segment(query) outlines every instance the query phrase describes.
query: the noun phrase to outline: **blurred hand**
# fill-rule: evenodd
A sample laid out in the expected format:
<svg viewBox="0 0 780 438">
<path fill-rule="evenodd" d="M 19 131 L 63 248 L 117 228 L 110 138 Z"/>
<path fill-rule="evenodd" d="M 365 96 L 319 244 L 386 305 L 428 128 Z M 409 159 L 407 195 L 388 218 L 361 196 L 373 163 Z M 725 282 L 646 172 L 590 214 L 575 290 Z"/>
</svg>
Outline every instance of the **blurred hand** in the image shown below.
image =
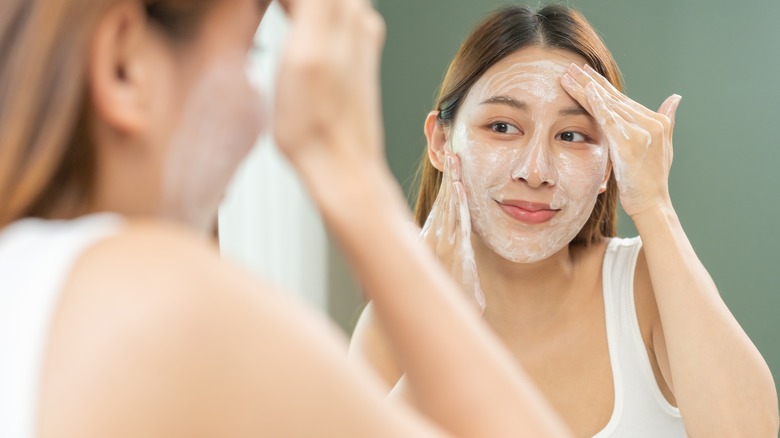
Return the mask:
<svg viewBox="0 0 780 438">
<path fill-rule="evenodd" d="M 380 109 L 379 72 L 381 49 L 384 42 L 384 22 L 367 0 L 286 0 L 280 2 L 289 15 L 290 29 L 287 43 L 281 59 L 276 94 L 274 133 L 279 147 L 305 179 L 322 179 L 317 173 L 324 165 L 330 172 L 334 169 L 347 170 L 374 164 L 385 165 L 382 144 L 383 136 Z"/>
</svg>

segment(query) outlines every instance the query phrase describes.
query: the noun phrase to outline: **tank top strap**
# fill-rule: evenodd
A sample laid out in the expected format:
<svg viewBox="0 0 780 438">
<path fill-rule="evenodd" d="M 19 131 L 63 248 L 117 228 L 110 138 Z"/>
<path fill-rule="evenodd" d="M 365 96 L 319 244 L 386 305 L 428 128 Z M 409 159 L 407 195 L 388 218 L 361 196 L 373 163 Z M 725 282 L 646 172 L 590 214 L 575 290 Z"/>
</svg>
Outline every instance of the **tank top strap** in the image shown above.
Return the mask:
<svg viewBox="0 0 780 438">
<path fill-rule="evenodd" d="M 615 391 L 615 405 L 613 415 L 608 424 L 596 437 L 618 437 L 629 436 L 638 438 L 659 436 L 670 437 L 685 437 L 684 429 L 678 409 L 668 403 L 658 387 L 641 333 L 637 316 L 634 297 L 634 277 L 638 256 L 642 246 L 641 238 L 637 237 L 625 239 L 612 238 L 604 255 L 602 278 L 607 334 Z"/>
<path fill-rule="evenodd" d="M 67 221 L 54 221 L 38 219 L 25 219 L 8 226 L 0 232 L 0 389 L 0 437 L 35 437 L 36 414 L 39 378 L 47 344 L 52 316 L 58 303 L 60 294 L 75 264 L 86 249 L 99 240 L 119 231 L 122 221 L 119 216 L 111 214 L 100 214 Z"/>
</svg>

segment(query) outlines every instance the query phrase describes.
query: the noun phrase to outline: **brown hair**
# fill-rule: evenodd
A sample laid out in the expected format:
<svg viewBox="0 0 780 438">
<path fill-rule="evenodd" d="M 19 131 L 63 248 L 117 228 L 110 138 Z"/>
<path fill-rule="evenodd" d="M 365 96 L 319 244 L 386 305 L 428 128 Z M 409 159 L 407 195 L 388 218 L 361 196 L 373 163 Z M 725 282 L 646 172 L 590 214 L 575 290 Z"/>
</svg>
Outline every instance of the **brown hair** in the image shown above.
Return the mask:
<svg viewBox="0 0 780 438">
<path fill-rule="evenodd" d="M 0 228 L 19 218 L 32 216 L 47 217 L 56 211 L 59 215 L 70 217 L 83 213 L 94 193 L 96 166 L 95 149 L 88 135 L 89 105 L 87 78 L 88 48 L 100 19 L 118 0 L 3 0 L 3 11 L 0 15 Z M 193 33 L 210 0 L 148 0 L 142 2 L 152 25 L 162 28 L 175 41 L 183 40 Z"/>
<path fill-rule="evenodd" d="M 581 56 L 597 71 L 604 76 L 618 89 L 622 91 L 622 79 L 617 65 L 603 42 L 582 15 L 570 8 L 558 5 L 550 5 L 535 12 L 525 7 L 517 6 L 505 7 L 493 13 L 481 22 L 460 47 L 445 76 L 436 105 L 438 120 L 445 128 L 451 126 L 461 104 L 471 88 L 488 69 L 507 56 L 525 47 L 534 46 L 565 50 Z M 613 174 L 609 178 L 606 191 L 598 196 L 593 212 L 572 243 L 588 245 L 603 237 L 611 237 L 616 234 L 617 214 L 617 185 Z M 419 171 L 420 183 L 415 212 L 416 221 L 422 227 L 438 194 L 443 174 L 431 164 L 426 153 L 422 158 Z"/>
</svg>

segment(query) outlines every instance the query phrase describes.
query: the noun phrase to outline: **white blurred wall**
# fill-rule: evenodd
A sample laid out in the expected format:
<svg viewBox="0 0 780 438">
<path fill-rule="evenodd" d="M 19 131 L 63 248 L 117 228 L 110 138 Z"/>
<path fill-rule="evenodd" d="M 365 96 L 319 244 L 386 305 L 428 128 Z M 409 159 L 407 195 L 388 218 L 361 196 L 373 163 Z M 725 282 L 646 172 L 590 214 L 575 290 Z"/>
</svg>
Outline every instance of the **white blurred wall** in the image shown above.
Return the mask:
<svg viewBox="0 0 780 438">
<path fill-rule="evenodd" d="M 269 132 L 259 139 L 255 148 L 242 165 L 228 190 L 226 198 L 219 211 L 219 234 L 223 256 L 237 261 L 256 273 L 301 296 L 323 311 L 328 309 L 327 283 L 328 279 L 328 243 L 321 219 L 290 167 L 275 148 Z M 256 37 L 259 50 L 253 56 L 253 65 L 250 74 L 262 89 L 270 107 L 278 56 L 286 31 L 286 19 L 276 3 L 271 4 Z"/>
</svg>

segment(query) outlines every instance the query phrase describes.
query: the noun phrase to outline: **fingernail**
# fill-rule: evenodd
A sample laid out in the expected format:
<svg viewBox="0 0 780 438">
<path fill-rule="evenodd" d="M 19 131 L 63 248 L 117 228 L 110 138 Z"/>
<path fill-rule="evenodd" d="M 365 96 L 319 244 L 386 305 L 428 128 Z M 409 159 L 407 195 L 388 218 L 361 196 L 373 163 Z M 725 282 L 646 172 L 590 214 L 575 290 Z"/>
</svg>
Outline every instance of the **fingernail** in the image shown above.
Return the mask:
<svg viewBox="0 0 780 438">
<path fill-rule="evenodd" d="M 445 156 L 445 166 L 446 164 L 445 172 L 451 174 L 454 166 L 454 163 L 453 158 L 451 154 L 447 153 Z"/>
<path fill-rule="evenodd" d="M 575 63 L 571 63 L 568 69 L 568 73 L 572 75 L 577 75 L 581 70 Z"/>
<path fill-rule="evenodd" d="M 574 79 L 567 73 L 566 73 L 562 76 L 561 81 L 562 85 L 569 86 L 573 86 L 574 84 Z"/>
<path fill-rule="evenodd" d="M 591 73 L 599 74 L 593 67 L 588 64 L 585 64 L 584 66 L 585 70 Z"/>
</svg>

